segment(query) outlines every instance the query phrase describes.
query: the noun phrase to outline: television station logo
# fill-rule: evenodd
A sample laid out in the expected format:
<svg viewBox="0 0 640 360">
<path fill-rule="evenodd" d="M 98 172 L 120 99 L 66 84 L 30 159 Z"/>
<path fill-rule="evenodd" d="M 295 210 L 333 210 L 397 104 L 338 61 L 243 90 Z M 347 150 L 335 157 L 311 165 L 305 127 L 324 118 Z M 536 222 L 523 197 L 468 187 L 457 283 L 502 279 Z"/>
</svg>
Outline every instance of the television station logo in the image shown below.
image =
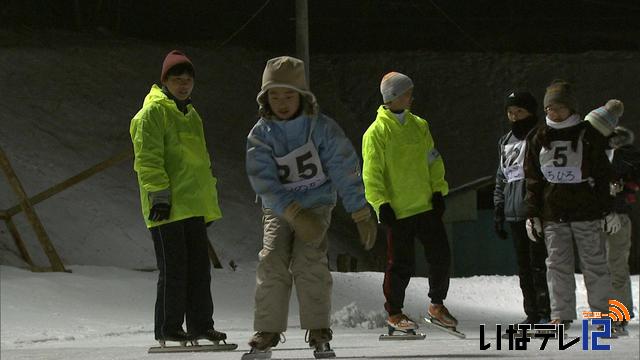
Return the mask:
<svg viewBox="0 0 640 360">
<path fill-rule="evenodd" d="M 601 344 L 598 339 L 612 339 L 612 324 L 630 320 L 630 314 L 626 306 L 619 301 L 611 299 L 609 303 L 609 313 L 585 311 L 583 313 L 581 336 L 571 336 L 566 333 L 569 324 L 561 323 L 525 324 L 509 325 L 502 332 L 502 324 L 496 324 L 496 337 L 495 350 L 502 350 L 502 339 L 506 339 L 508 343 L 508 350 L 527 350 L 529 342 L 535 337 L 543 340 L 538 350 L 544 350 L 551 339 L 557 340 L 559 350 L 565 350 L 582 341 L 582 350 L 611 350 L 611 344 Z M 480 350 L 489 350 L 494 344 L 485 341 L 485 324 L 480 324 Z"/>
</svg>

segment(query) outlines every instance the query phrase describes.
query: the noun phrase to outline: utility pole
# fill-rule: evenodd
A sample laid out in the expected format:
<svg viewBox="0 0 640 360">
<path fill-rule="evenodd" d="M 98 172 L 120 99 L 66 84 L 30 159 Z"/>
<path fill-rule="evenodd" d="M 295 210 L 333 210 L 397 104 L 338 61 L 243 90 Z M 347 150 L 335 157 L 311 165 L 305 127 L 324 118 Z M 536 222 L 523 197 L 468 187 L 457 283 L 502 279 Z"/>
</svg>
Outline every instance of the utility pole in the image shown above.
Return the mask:
<svg viewBox="0 0 640 360">
<path fill-rule="evenodd" d="M 305 65 L 305 73 L 308 85 L 310 88 L 310 83 L 309 70 L 310 66 L 309 51 L 308 24 L 308 0 L 296 0 L 296 52 L 298 58 L 304 61 Z"/>
</svg>

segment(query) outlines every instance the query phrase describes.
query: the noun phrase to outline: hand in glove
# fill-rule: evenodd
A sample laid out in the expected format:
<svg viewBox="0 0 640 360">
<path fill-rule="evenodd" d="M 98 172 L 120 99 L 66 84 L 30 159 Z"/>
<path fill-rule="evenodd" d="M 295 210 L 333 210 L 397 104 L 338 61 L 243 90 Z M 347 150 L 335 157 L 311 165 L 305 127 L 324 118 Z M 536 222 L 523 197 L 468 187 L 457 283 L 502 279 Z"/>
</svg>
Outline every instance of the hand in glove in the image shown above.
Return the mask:
<svg viewBox="0 0 640 360">
<path fill-rule="evenodd" d="M 388 226 L 392 226 L 396 221 L 396 216 L 394 211 L 391 207 L 389 203 L 385 203 L 381 205 L 380 204 L 379 213 L 379 221 L 383 224 Z"/>
<path fill-rule="evenodd" d="M 375 244 L 377 233 L 377 222 L 374 216 L 371 215 L 371 211 L 368 205 L 361 209 L 351 214 L 354 221 L 356 223 L 361 242 L 366 250 L 370 250 Z"/>
<path fill-rule="evenodd" d="M 505 240 L 508 238 L 508 233 L 505 231 L 504 226 L 504 220 L 502 219 L 498 219 L 494 220 L 494 230 L 496 234 L 500 239 Z"/>
<path fill-rule="evenodd" d="M 544 237 L 541 219 L 537 217 L 533 217 L 535 218 L 530 218 L 526 220 L 526 226 L 527 234 L 530 240 L 535 242 L 540 241 L 544 239 Z"/>
<path fill-rule="evenodd" d="M 151 206 L 149 213 L 148 220 L 156 222 L 166 220 L 170 218 L 171 207 L 170 200 L 171 194 L 169 189 L 168 189 L 158 191 L 149 193 L 149 198 Z"/>
<path fill-rule="evenodd" d="M 443 216 L 446 208 L 444 198 L 441 192 L 436 192 L 432 194 L 432 203 L 433 209 L 440 218 Z"/>
<path fill-rule="evenodd" d="M 322 222 L 319 216 L 308 209 L 302 208 L 297 202 L 293 202 L 285 208 L 284 217 L 292 227 L 297 237 L 303 241 L 315 247 L 319 246 L 321 241 L 325 235 L 327 228 Z"/>
<path fill-rule="evenodd" d="M 617 213 L 613 212 L 609 213 L 609 215 L 608 213 L 602 221 L 602 230 L 608 234 L 612 235 L 618 232 L 621 228 L 621 223 L 620 218 Z"/>
<path fill-rule="evenodd" d="M 508 235 L 504 228 L 504 220 L 505 222 L 504 212 L 503 208 L 500 206 L 496 206 L 495 210 L 494 221 L 494 230 L 496 234 L 500 239 L 505 240 L 508 238 Z"/>
</svg>

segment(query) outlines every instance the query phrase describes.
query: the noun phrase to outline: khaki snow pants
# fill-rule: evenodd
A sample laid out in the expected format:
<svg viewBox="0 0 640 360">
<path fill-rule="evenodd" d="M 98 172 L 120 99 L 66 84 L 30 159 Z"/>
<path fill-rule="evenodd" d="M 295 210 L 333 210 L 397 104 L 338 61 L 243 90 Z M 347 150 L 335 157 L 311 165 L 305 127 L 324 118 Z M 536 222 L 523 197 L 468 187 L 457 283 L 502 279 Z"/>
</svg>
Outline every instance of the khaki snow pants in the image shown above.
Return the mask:
<svg viewBox="0 0 640 360">
<path fill-rule="evenodd" d="M 582 271 L 587 292 L 587 299 L 591 311 L 595 312 L 608 313 L 608 301 L 611 295 L 611 279 L 607 263 L 604 241 L 600 238 L 601 226 L 600 220 L 594 221 L 580 221 L 564 223 L 556 222 L 544 222 L 544 228 L 545 242 L 548 254 L 546 261 L 547 269 L 547 280 L 550 297 L 551 319 L 570 320 L 577 319 L 576 308 L 576 286 L 574 274 L 575 270 L 573 242 L 575 241 L 580 260 L 580 266 Z"/>
<path fill-rule="evenodd" d="M 287 221 L 277 216 L 269 209 L 263 209 L 263 247 L 259 254 L 259 262 L 256 273 L 256 281 L 254 327 L 254 331 L 284 332 L 287 327 L 289 304 L 292 286 L 294 282 L 299 303 L 301 329 L 321 329 L 330 327 L 332 279 L 328 266 L 327 252 L 328 244 L 326 233 L 330 223 L 333 206 L 321 206 L 310 209 L 322 219 L 326 227 L 324 236 L 318 247 L 314 247 L 297 238 Z"/>
<path fill-rule="evenodd" d="M 629 265 L 629 260 L 631 244 L 631 221 L 628 215 L 624 214 L 619 214 L 621 222 L 621 229 L 616 233 L 612 235 L 602 232 L 601 234 L 606 244 L 609 268 L 611 274 L 612 286 L 613 289 L 612 298 L 622 302 L 633 317 L 633 305 L 631 283 Z"/>
</svg>

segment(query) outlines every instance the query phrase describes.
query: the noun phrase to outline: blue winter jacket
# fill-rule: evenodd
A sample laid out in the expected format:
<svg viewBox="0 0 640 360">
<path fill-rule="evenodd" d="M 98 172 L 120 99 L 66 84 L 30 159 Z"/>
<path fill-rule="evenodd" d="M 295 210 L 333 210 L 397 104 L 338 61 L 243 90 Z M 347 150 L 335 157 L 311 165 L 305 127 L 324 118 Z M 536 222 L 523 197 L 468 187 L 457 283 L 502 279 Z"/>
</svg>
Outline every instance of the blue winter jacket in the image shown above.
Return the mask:
<svg viewBox="0 0 640 360">
<path fill-rule="evenodd" d="M 320 205 L 336 205 L 337 192 L 341 196 L 345 210 L 351 213 L 364 207 L 366 202 L 360 167 L 360 161 L 350 141 L 336 122 L 322 113 L 317 116 L 311 138 L 318 152 L 327 181 L 318 187 L 305 191 L 290 191 L 285 188 L 279 179 L 277 166 L 274 157 L 281 157 L 307 143 L 312 120 L 310 116 L 304 114 L 294 119 L 285 121 L 260 118 L 248 135 L 247 142 L 246 169 L 252 188 L 261 198 L 263 207 L 272 209 L 276 214 L 281 215 L 289 204 L 296 200 L 304 209 Z"/>
</svg>

